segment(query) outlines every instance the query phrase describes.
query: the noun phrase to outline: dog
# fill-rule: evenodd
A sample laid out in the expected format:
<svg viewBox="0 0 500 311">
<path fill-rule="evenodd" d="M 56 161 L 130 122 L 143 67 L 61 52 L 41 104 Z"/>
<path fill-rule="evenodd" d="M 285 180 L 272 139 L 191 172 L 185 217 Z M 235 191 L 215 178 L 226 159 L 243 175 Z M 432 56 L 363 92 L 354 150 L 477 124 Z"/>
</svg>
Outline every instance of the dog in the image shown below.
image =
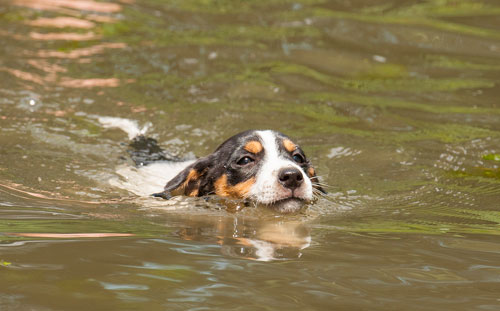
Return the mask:
<svg viewBox="0 0 500 311">
<path fill-rule="evenodd" d="M 122 176 L 123 180 L 109 179 L 111 184 L 141 196 L 149 195 L 164 184 L 165 180 L 168 180 L 162 192 L 154 193 L 152 197 L 158 197 L 168 200 L 175 196 L 206 197 L 213 195 L 223 198 L 241 200 L 247 204 L 252 203 L 284 213 L 296 212 L 326 192 L 322 187 L 314 168 L 300 147 L 287 136 L 279 132 L 271 130 L 248 130 L 235 135 L 226 140 L 210 155 L 197 159 L 188 158 L 180 159 L 168 153 L 160 147 L 155 139 L 144 136 L 150 124 L 140 129 L 136 121 L 113 117 L 99 117 L 98 122 L 105 128 L 118 128 L 126 132 L 131 140 L 128 152 L 137 167 L 121 166 L 117 169 L 118 175 Z"/>
<path fill-rule="evenodd" d="M 308 203 L 313 202 L 317 195 L 326 193 L 320 184 L 315 170 L 301 148 L 287 136 L 279 132 L 271 130 L 248 130 L 233 136 L 225 141 L 210 155 L 200 158 L 192 163 L 166 183 L 163 191 L 152 195 L 168 200 L 174 196 L 182 195 L 193 197 L 202 197 L 213 195 L 225 198 L 249 201 L 259 205 L 268 207 L 282 213 L 291 213 L 299 211 Z"/>
</svg>

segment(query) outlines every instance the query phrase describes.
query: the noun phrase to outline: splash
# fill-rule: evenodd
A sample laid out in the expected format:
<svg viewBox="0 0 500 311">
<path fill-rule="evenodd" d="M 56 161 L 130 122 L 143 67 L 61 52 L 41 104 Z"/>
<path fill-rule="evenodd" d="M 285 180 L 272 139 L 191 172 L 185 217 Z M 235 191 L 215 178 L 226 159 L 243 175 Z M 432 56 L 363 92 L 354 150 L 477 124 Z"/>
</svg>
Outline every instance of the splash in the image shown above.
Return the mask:
<svg viewBox="0 0 500 311">
<path fill-rule="evenodd" d="M 111 185 L 127 191 L 141 197 L 148 197 L 152 194 L 161 191 L 167 182 L 174 177 L 189 165 L 195 161 L 193 160 L 179 162 L 161 161 L 144 166 L 137 167 L 126 164 L 117 167 L 116 172 L 119 178 L 114 178 L 108 181 Z M 151 126 L 150 122 L 142 127 L 140 127 L 137 121 L 124 118 L 114 117 L 99 117 L 98 120 L 104 128 L 115 128 L 120 129 L 125 132 L 130 140 L 140 135 L 145 135 Z"/>
<path fill-rule="evenodd" d="M 117 128 L 122 130 L 127 133 L 130 140 L 140 135 L 145 135 L 151 125 L 150 122 L 142 127 L 139 126 L 137 121 L 124 118 L 112 117 L 98 117 L 99 124 L 100 122 L 104 128 Z"/>
</svg>

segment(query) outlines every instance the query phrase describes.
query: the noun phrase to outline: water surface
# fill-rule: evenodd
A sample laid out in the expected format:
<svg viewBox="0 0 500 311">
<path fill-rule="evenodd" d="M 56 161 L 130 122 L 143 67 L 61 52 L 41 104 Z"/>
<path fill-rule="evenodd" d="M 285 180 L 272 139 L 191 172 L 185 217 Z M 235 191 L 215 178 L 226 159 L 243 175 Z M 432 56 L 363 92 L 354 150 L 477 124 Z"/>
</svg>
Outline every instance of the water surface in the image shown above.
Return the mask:
<svg viewBox="0 0 500 311">
<path fill-rule="evenodd" d="M 497 1 L 478 0 L 379 1 L 269 0 L 242 1 L 172 0 L 73 1 L 5 0 L 0 7 L 0 310 L 117 310 L 401 310 L 498 310 L 500 306 L 500 105 L 500 7 Z M 181 198 L 168 203 L 135 195 L 108 183 L 119 178 L 116 166 L 131 165 L 127 152 L 128 135 L 119 130 L 103 128 L 97 120 L 106 115 L 134 120 L 167 150 L 178 157 L 202 156 L 211 152 L 226 138 L 249 128 L 272 128 L 293 137 L 307 153 L 330 193 L 299 215 L 282 216 L 249 208 L 237 212 L 223 203 Z"/>
</svg>

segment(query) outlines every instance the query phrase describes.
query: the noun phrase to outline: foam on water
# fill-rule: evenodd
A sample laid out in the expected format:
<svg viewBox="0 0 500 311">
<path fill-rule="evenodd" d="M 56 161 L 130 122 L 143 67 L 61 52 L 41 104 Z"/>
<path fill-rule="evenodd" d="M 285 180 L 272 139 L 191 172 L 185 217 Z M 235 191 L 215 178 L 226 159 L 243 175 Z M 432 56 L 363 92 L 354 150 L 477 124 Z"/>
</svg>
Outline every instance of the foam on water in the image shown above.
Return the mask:
<svg viewBox="0 0 500 311">
<path fill-rule="evenodd" d="M 124 118 L 114 117 L 99 117 L 98 120 L 104 128 L 117 128 L 122 130 L 127 133 L 130 140 L 140 135 L 145 135 L 147 131 L 151 125 L 147 124 L 141 128 L 139 126 L 137 121 Z"/>
</svg>

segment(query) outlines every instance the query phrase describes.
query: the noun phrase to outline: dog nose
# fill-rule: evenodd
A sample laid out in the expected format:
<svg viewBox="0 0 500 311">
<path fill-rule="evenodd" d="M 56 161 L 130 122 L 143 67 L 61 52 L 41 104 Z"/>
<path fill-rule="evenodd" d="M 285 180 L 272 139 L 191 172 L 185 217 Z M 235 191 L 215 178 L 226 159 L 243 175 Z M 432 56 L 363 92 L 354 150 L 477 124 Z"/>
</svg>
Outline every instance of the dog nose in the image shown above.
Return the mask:
<svg viewBox="0 0 500 311">
<path fill-rule="evenodd" d="M 289 168 L 284 168 L 279 171 L 278 176 L 280 182 L 284 187 L 289 189 L 293 191 L 294 189 L 299 188 L 303 181 L 303 176 L 300 170 L 296 168 L 292 167 L 287 167 Z"/>
</svg>

